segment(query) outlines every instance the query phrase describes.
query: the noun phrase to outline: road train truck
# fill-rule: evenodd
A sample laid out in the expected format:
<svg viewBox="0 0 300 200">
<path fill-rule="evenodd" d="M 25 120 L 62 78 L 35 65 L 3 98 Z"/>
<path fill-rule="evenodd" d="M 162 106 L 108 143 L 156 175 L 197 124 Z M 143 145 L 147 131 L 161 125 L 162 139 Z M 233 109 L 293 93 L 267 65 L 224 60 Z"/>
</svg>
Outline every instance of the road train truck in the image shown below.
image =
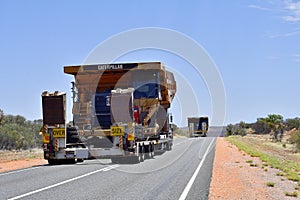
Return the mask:
<svg viewBox="0 0 300 200">
<path fill-rule="evenodd" d="M 168 111 L 175 96 L 176 90 L 176 82 L 172 73 L 166 70 L 165 66 L 159 62 L 149 62 L 145 63 L 92 64 L 92 65 L 64 66 L 64 73 L 75 76 L 72 85 L 72 92 L 73 106 L 72 110 L 73 120 L 72 124 L 67 125 L 65 120 L 66 110 L 66 94 L 57 92 L 52 93 L 46 92 L 42 93 L 43 115 L 44 122 L 43 131 L 44 156 L 50 163 L 54 163 L 60 160 L 81 161 L 88 158 L 110 158 L 114 162 L 119 162 L 125 159 L 135 160 L 140 163 L 146 158 L 154 158 L 155 152 L 171 150 L 173 145 L 172 118 Z"/>
<path fill-rule="evenodd" d="M 208 117 L 189 117 L 188 119 L 188 123 L 189 133 L 188 131 L 189 137 L 196 137 L 201 136 L 206 137 L 207 135 L 208 130 L 209 126 L 209 121 Z"/>
</svg>

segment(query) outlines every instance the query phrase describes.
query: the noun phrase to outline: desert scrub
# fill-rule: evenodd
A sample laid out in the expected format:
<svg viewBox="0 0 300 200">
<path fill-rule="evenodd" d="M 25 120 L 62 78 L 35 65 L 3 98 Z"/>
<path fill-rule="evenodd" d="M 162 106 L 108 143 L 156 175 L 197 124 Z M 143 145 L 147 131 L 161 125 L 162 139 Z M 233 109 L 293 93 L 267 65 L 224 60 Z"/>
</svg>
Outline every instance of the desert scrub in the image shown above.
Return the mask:
<svg viewBox="0 0 300 200">
<path fill-rule="evenodd" d="M 300 174 L 299 176 L 300 168 L 300 163 L 295 162 L 291 160 L 286 159 L 284 160 L 278 155 L 274 154 L 274 153 L 262 150 L 259 149 L 260 146 L 257 147 L 245 140 L 244 141 L 242 137 L 235 136 L 231 136 L 226 138 L 226 140 L 227 140 L 233 144 L 239 149 L 243 151 L 253 157 L 257 157 L 261 159 L 267 166 L 268 164 L 270 168 L 275 168 L 285 173 L 285 175 L 289 181 L 290 180 L 300 182 Z M 262 145 L 264 144 L 256 143 L 256 145 Z"/>
<path fill-rule="evenodd" d="M 298 197 L 298 192 L 296 191 L 292 192 L 285 192 L 285 195 L 291 197 Z"/>
<path fill-rule="evenodd" d="M 276 176 L 284 176 L 286 175 L 282 172 L 278 172 L 277 171 Z"/>
<path fill-rule="evenodd" d="M 275 183 L 273 182 L 267 182 L 267 186 L 270 187 L 274 187 L 275 185 Z"/>
</svg>

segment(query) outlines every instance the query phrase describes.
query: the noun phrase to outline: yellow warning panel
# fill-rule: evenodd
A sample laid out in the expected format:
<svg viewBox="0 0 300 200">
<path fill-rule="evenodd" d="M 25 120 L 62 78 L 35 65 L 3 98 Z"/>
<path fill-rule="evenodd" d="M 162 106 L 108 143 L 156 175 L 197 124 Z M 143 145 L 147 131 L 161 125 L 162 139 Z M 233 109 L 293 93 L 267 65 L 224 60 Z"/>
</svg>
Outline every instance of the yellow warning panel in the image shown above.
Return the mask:
<svg viewBox="0 0 300 200">
<path fill-rule="evenodd" d="M 111 136 L 124 136 L 124 127 L 118 126 L 111 126 L 110 130 L 111 132 Z"/>
<path fill-rule="evenodd" d="M 54 128 L 53 131 L 53 138 L 61 138 L 65 137 L 65 129 L 63 128 Z"/>
<path fill-rule="evenodd" d="M 133 141 L 134 139 L 134 134 L 128 134 L 128 141 Z"/>
<path fill-rule="evenodd" d="M 43 136 L 43 143 L 49 143 L 50 141 L 50 134 L 46 133 L 44 133 Z"/>
</svg>

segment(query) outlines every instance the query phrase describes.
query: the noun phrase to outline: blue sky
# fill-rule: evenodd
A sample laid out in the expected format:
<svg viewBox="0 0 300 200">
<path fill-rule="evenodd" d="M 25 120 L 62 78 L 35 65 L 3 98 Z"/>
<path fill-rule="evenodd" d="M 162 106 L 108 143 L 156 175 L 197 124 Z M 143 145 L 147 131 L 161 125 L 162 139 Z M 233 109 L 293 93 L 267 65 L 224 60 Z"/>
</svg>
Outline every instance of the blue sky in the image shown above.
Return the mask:
<svg viewBox="0 0 300 200">
<path fill-rule="evenodd" d="M 300 2 L 288 0 L 232 0 L 222 4 L 215 0 L 193 1 L 160 1 L 156 0 L 146 1 L 51 1 L 11 1 L 1 0 L 0 5 L 0 56 L 1 62 L 0 85 L 0 108 L 7 114 L 20 114 L 31 120 L 41 118 L 41 104 L 40 93 L 45 90 L 53 91 L 57 90 L 67 91 L 70 99 L 70 83 L 73 77 L 63 74 L 63 66 L 83 63 L 85 59 L 96 46 L 111 36 L 131 29 L 147 27 L 157 27 L 171 29 L 184 34 L 191 38 L 204 48 L 216 65 L 222 78 L 226 94 L 226 111 L 225 124 L 236 123 L 240 121 L 253 122 L 259 117 L 264 117 L 271 113 L 281 114 L 286 118 L 291 118 L 299 116 L 300 108 L 299 103 L 300 96 L 299 85 L 300 63 Z M 184 79 L 188 79 L 198 101 L 198 108 L 190 107 L 185 103 L 179 103 L 180 99 L 176 100 L 172 109 L 176 123 L 182 126 L 186 125 L 186 117 L 179 109 L 196 110 L 192 115 L 204 115 L 211 116 L 212 105 L 205 81 L 199 77 L 195 77 L 190 69 L 190 64 L 183 59 L 170 53 L 157 50 L 143 50 L 125 55 L 116 60 L 121 62 L 138 61 L 162 61 L 168 66 L 172 66 Z M 67 118 L 71 118 L 69 110 Z"/>
</svg>

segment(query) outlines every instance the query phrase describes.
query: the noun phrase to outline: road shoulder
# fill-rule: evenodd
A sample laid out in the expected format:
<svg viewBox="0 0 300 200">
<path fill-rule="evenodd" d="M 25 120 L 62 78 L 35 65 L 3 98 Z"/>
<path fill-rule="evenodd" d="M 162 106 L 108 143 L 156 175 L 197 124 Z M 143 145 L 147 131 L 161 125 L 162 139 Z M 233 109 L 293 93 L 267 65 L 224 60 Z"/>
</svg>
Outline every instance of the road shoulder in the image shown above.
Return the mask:
<svg viewBox="0 0 300 200">
<path fill-rule="evenodd" d="M 283 180 L 282 177 L 276 176 L 278 170 L 269 168 L 266 172 L 263 168 L 262 170 L 263 163 L 257 158 L 251 157 L 243 152 L 239 151 L 237 147 L 231 144 L 224 138 L 218 138 L 216 145 L 212 179 L 211 182 L 209 198 L 210 200 L 219 199 L 268 199 L 285 199 L 284 190 L 287 189 L 287 185 L 289 185 L 288 180 Z M 266 183 L 271 182 L 276 183 L 275 187 L 268 187 Z"/>
</svg>

